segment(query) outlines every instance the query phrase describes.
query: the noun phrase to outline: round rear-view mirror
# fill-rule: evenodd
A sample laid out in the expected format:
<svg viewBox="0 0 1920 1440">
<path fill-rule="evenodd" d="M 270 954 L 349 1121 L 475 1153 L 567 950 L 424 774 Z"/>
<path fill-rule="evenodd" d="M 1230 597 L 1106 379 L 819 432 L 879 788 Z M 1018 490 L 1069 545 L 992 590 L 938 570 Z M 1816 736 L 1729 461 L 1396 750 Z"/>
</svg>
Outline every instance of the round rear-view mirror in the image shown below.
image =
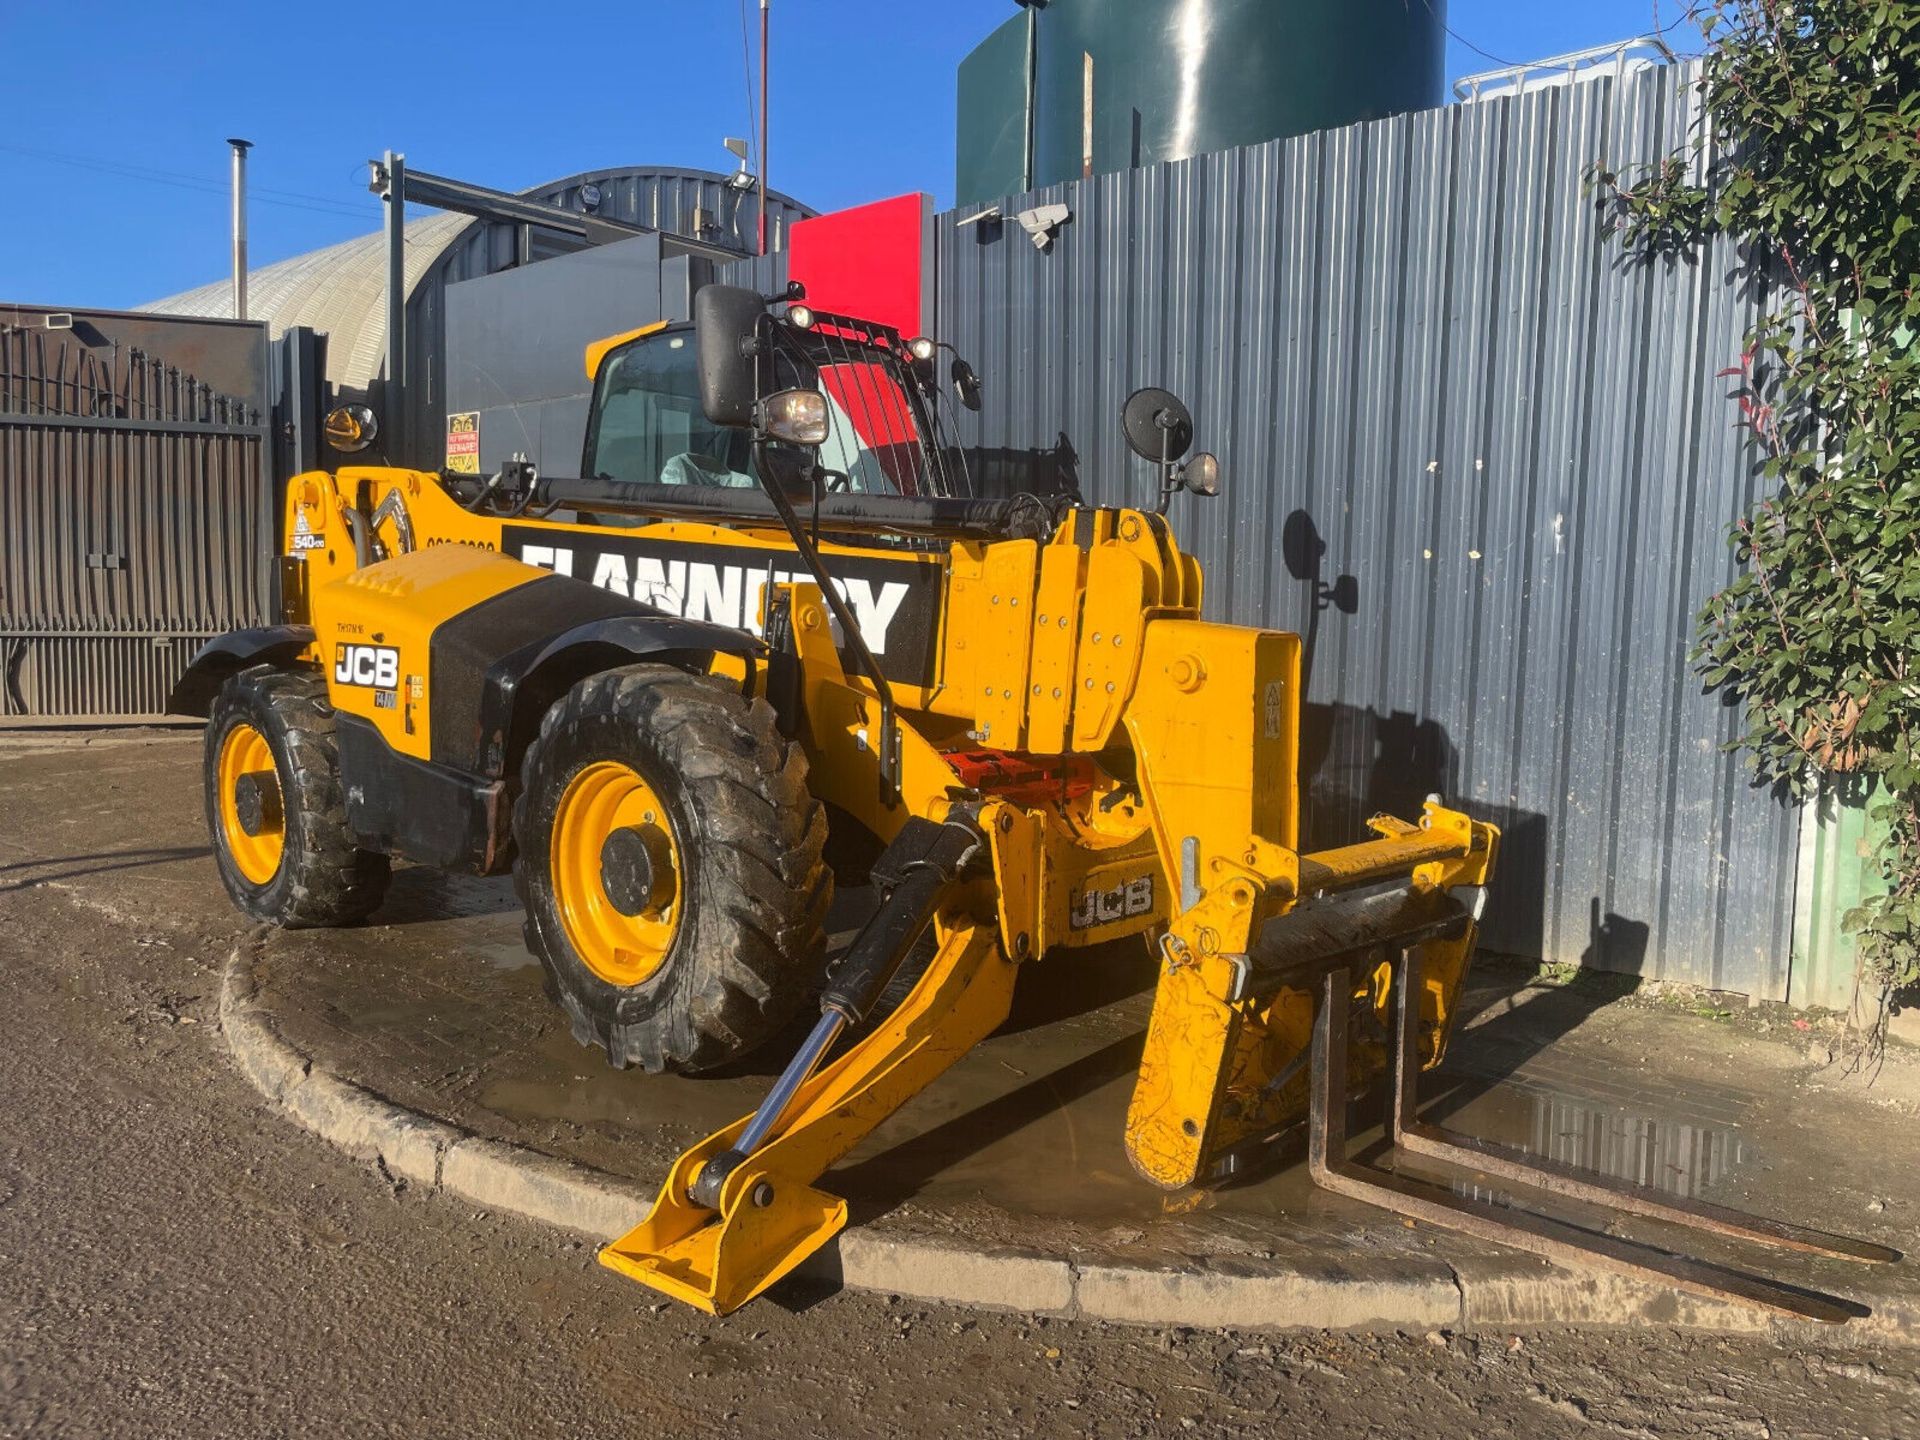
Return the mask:
<svg viewBox="0 0 1920 1440">
<path fill-rule="evenodd" d="M 374 411 L 365 404 L 356 403 L 339 407 L 329 412 L 323 423 L 322 434 L 331 448 L 344 453 L 353 453 L 366 449 L 378 435 L 379 425 Z"/>
<path fill-rule="evenodd" d="M 1126 443 L 1140 457 L 1154 463 L 1178 461 L 1186 452 L 1193 441 L 1193 423 L 1191 415 L 1184 403 L 1169 391 L 1155 387 L 1145 387 L 1134 392 L 1123 405 L 1121 421 Z"/>
<path fill-rule="evenodd" d="M 967 361 L 957 356 L 953 359 L 949 372 L 952 385 L 963 406 L 973 413 L 982 410 L 982 383 L 977 373 Z"/>
</svg>

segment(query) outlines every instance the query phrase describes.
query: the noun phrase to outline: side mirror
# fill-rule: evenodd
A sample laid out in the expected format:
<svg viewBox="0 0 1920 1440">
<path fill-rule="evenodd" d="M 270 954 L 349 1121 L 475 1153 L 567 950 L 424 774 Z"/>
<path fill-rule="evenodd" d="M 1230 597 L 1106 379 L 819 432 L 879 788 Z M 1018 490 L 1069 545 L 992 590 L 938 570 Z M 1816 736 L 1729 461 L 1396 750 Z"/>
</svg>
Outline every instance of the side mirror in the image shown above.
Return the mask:
<svg viewBox="0 0 1920 1440">
<path fill-rule="evenodd" d="M 710 423 L 731 427 L 746 427 L 753 424 L 756 386 L 754 361 L 758 325 L 765 312 L 765 301 L 756 293 L 739 287 L 711 284 L 697 291 L 694 298 L 697 367 L 703 412 Z"/>
<path fill-rule="evenodd" d="M 1194 494 L 1215 495 L 1219 488 L 1219 464 L 1213 455 L 1204 452 L 1184 466 L 1178 463 L 1190 447 L 1193 439 L 1192 414 L 1178 397 L 1159 387 L 1147 387 L 1134 391 L 1123 405 L 1121 421 L 1125 442 L 1136 455 L 1154 464 L 1159 475 L 1159 496 L 1155 513 L 1165 515 L 1175 492 L 1183 487 Z"/>
<path fill-rule="evenodd" d="M 364 404 L 354 403 L 330 411 L 323 422 L 322 435 L 331 448 L 344 453 L 353 453 L 366 449 L 378 435 L 379 428 L 376 415 L 370 407 Z"/>
<path fill-rule="evenodd" d="M 1192 444 L 1193 418 L 1184 403 L 1170 392 L 1156 387 L 1147 387 L 1134 391 L 1123 405 L 1121 421 L 1126 442 L 1136 455 L 1155 464 L 1167 464 L 1181 459 Z"/>
<path fill-rule="evenodd" d="M 957 356 L 953 359 L 950 369 L 950 379 L 956 394 L 965 408 L 976 413 L 982 409 L 982 383 L 978 375 L 967 361 Z"/>
</svg>

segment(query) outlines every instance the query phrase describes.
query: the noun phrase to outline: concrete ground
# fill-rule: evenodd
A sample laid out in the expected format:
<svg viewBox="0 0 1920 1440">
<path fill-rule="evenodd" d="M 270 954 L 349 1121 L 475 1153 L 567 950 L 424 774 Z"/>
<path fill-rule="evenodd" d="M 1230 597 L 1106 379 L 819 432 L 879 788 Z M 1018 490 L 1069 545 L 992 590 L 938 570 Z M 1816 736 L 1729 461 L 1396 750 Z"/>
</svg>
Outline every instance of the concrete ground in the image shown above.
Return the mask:
<svg viewBox="0 0 1920 1440">
<path fill-rule="evenodd" d="M 1700 1333 L 1648 1321 L 1627 1330 L 1524 1325 L 1269 1333 L 1031 1318 L 795 1286 L 724 1321 L 667 1306 L 596 1266 L 581 1239 L 455 1203 L 336 1153 L 275 1115 L 233 1070 L 214 1031 L 221 965 L 246 932 L 220 893 L 199 820 L 197 737 L 118 737 L 80 747 L 50 736 L 0 745 L 0 951 L 11 1023 L 0 1057 L 0 1434 L 594 1434 L 653 1429 L 987 1434 L 1384 1433 L 1893 1436 L 1920 1433 L 1920 1351 L 1855 1328 L 1794 1337 Z M 1655 1159 L 1673 1185 L 1914 1249 L 1912 1088 L 1900 1064 L 1870 1093 L 1745 1024 L 1579 992 L 1488 989 L 1440 1094 L 1461 1126 Z M 1300 1191 L 1288 1178 L 1170 1205 L 1128 1179 L 1109 1115 L 1129 1061 L 1121 1042 L 1136 999 L 1118 993 L 1074 1014 L 1043 1003 L 1024 1033 L 994 1041 L 945 1099 L 931 1094 L 834 1182 L 875 1223 L 1153 1263 L 1244 1265 L 1297 1250 L 1474 1259 L 1466 1248 Z M 712 1095 L 605 1068 L 572 1045 L 514 952 L 492 892 L 417 879 L 378 927 L 266 946 L 264 978 L 300 977 L 311 1031 L 392 1094 L 478 1129 L 637 1174 L 663 1153 L 751 1100 L 751 1074 L 710 1082 Z M 1838 1286 L 1823 1267 L 1776 1272 Z"/>
</svg>

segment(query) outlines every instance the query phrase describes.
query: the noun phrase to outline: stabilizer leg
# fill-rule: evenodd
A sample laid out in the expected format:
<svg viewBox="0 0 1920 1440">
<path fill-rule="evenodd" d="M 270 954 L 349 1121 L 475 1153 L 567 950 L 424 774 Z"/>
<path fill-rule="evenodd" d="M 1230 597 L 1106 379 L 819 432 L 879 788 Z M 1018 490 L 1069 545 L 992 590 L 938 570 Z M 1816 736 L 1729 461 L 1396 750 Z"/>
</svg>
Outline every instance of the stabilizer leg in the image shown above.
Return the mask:
<svg viewBox="0 0 1920 1440">
<path fill-rule="evenodd" d="M 907 999 L 878 1027 L 795 1089 L 771 1140 L 730 1163 L 713 1205 L 696 1199 L 709 1163 L 735 1151 L 754 1116 L 746 1116 L 692 1148 L 676 1161 L 647 1220 L 600 1251 L 601 1264 L 710 1313 L 726 1314 L 759 1294 L 830 1240 L 846 1225 L 846 1202 L 815 1188 L 812 1182 L 896 1110 L 1002 1023 L 1009 1009 L 1017 966 L 1001 953 L 995 927 L 962 920 L 947 930 L 934 960 Z"/>
</svg>

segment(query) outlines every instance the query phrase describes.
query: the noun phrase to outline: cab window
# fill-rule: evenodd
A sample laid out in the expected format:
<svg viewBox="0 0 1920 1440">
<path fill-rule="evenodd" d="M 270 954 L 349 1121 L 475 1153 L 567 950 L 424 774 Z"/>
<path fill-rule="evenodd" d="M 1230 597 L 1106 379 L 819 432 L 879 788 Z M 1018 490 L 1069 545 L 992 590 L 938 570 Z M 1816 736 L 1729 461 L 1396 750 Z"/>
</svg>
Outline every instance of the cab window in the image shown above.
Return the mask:
<svg viewBox="0 0 1920 1440">
<path fill-rule="evenodd" d="M 695 341 L 691 331 L 646 336 L 608 354 L 598 378 L 587 442 L 585 475 L 632 483 L 740 488 L 757 488 L 752 442 L 747 431 L 710 424 L 700 406 Z M 806 387 L 822 390 L 829 402 L 830 432 L 814 456 L 832 492 L 916 494 L 920 448 L 914 421 L 898 381 L 879 363 L 851 358 L 820 361 L 785 348 L 773 353 L 774 389 Z"/>
<path fill-rule="evenodd" d="M 754 487 L 757 483 L 750 470 L 748 438 L 744 432 L 711 424 L 701 409 L 691 333 L 651 336 L 612 352 L 604 363 L 596 390 L 596 409 L 590 429 L 586 470 L 589 475 L 636 483 L 732 487 Z"/>
</svg>

